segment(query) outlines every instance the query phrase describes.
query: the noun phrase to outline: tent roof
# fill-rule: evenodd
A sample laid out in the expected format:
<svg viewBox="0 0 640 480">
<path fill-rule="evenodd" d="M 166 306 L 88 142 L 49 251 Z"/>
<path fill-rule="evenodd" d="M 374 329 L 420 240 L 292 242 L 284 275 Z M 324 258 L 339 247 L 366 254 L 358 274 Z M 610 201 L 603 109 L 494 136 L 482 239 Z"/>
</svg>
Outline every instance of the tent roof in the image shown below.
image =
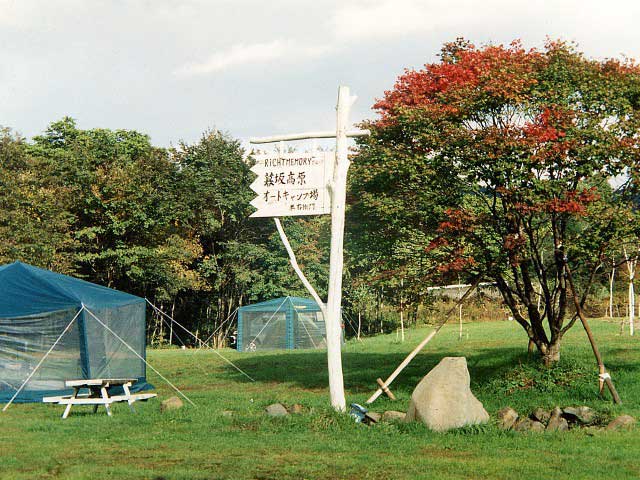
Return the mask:
<svg viewBox="0 0 640 480">
<path fill-rule="evenodd" d="M 5 318 L 26 316 L 46 312 L 78 308 L 83 304 L 90 308 L 103 308 L 116 307 L 145 301 L 142 298 L 68 276 L 56 273 L 19 262 L 10 264 L 0 266 L 0 317 Z"/>
<path fill-rule="evenodd" d="M 246 311 L 252 311 L 265 310 L 263 311 L 275 310 L 284 307 L 289 303 L 296 309 L 308 309 L 308 311 L 320 311 L 320 309 L 315 301 L 312 299 L 298 297 L 288 296 L 257 303 L 240 307 L 241 310 Z"/>
</svg>

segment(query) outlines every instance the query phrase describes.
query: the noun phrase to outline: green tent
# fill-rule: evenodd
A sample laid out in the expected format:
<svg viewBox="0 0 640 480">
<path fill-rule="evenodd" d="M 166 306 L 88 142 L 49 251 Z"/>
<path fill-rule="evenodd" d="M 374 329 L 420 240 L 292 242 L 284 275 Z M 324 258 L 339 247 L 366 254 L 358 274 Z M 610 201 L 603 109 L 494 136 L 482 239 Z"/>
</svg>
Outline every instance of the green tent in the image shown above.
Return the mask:
<svg viewBox="0 0 640 480">
<path fill-rule="evenodd" d="M 145 354 L 146 342 L 145 322 L 146 304 L 144 299 L 88 282 L 16 262 L 0 267 L 0 401 L 7 401 L 18 391 L 26 379 L 31 377 L 14 401 L 20 402 L 39 401 L 45 396 L 72 393 L 64 385 L 65 380 L 93 378 L 137 378 L 138 382 L 132 390 L 137 391 L 151 387 L 146 382 Z"/>
<path fill-rule="evenodd" d="M 275 349 L 291 349 L 322 348 L 326 347 L 324 316 L 315 300 L 288 296 L 238 308 L 237 351 L 255 351 Z"/>
</svg>

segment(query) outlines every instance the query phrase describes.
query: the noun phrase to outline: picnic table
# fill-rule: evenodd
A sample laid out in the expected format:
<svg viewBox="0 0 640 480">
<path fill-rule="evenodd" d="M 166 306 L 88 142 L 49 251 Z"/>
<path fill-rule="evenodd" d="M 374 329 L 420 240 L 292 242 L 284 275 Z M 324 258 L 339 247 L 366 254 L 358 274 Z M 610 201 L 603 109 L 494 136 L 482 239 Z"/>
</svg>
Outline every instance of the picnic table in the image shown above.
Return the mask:
<svg viewBox="0 0 640 480">
<path fill-rule="evenodd" d="M 118 402 L 127 402 L 132 412 L 136 413 L 133 404 L 137 401 L 144 401 L 157 396 L 155 393 L 131 393 L 130 388 L 138 379 L 122 378 L 120 379 L 92 379 L 70 380 L 64 382 L 67 387 L 73 388 L 74 392 L 70 395 L 47 397 L 43 398 L 43 402 L 48 403 L 56 403 L 62 405 L 66 405 L 62 418 L 67 418 L 73 405 L 94 405 L 93 413 L 96 413 L 99 406 L 104 405 L 108 417 L 112 415 L 110 404 Z M 122 387 L 124 394 L 116 395 L 110 395 L 109 390 L 110 387 Z M 80 394 L 81 390 L 88 390 L 88 393 Z"/>
</svg>

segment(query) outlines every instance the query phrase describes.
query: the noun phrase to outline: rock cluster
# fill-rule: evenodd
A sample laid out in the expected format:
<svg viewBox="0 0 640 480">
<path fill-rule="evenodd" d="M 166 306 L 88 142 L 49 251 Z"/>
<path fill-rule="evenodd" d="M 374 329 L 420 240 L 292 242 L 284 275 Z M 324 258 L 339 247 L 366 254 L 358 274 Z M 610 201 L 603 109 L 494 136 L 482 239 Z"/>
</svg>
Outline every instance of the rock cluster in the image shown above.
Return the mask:
<svg viewBox="0 0 640 480">
<path fill-rule="evenodd" d="M 531 431 L 535 432 L 548 431 L 564 431 L 575 428 L 584 427 L 593 427 L 598 425 L 604 425 L 594 410 L 586 406 L 561 408 L 556 406 L 551 411 L 541 408 L 537 408 L 527 416 L 521 417 L 512 407 L 506 407 L 500 410 L 497 414 L 498 426 L 504 430 L 512 430 L 522 432 Z M 629 429 L 635 424 L 635 419 L 627 415 L 622 415 L 609 422 L 606 427 L 607 430 Z"/>
<path fill-rule="evenodd" d="M 304 407 L 300 404 L 294 404 L 287 408 L 281 403 L 275 403 L 265 407 L 266 414 L 273 417 L 286 416 L 290 414 L 298 414 L 303 413 Z"/>
</svg>

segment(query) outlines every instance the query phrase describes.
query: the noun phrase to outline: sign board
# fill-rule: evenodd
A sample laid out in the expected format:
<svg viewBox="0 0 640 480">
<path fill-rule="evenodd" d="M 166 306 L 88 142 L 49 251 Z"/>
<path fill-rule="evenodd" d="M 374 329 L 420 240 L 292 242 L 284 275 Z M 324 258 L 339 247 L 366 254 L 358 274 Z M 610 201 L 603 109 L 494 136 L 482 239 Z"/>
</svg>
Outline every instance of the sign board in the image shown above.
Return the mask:
<svg viewBox="0 0 640 480">
<path fill-rule="evenodd" d="M 307 153 L 282 153 L 276 152 L 252 155 L 257 162 L 250 170 L 259 175 L 250 186 L 258 195 L 251 203 L 257 210 L 250 217 L 275 217 L 331 214 L 331 200 L 328 185 L 332 178 L 335 159 L 334 152 L 319 152 Z"/>
</svg>

